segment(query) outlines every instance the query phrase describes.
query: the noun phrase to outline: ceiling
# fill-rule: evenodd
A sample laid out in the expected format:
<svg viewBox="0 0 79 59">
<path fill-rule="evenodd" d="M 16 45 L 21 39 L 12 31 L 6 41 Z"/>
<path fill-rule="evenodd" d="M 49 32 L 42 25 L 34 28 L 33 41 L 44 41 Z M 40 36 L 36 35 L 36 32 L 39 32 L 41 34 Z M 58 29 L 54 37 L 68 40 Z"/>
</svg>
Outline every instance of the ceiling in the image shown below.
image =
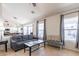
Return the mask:
<svg viewBox="0 0 79 59">
<path fill-rule="evenodd" d="M 31 21 L 33 21 L 37 19 L 42 19 L 40 18 L 46 17 L 50 15 L 53 15 L 64 11 L 72 9 L 77 8 L 79 4 L 75 3 L 37 3 L 35 8 L 32 4 L 33 3 L 3 3 L 2 2 L 1 7 L 0 9 L 3 9 L 1 10 L 0 11 L 2 11 L 2 19 L 11 21 L 12 22 L 16 22 L 16 25 L 18 23 L 19 24 L 23 24 L 27 23 Z"/>
</svg>

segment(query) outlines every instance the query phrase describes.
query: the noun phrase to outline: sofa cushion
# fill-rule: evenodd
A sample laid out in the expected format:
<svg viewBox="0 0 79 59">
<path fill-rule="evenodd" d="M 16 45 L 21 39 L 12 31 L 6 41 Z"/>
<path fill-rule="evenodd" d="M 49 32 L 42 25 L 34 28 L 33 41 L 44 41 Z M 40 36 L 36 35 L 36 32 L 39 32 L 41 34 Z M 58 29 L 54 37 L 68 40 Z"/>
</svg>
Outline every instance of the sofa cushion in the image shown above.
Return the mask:
<svg viewBox="0 0 79 59">
<path fill-rule="evenodd" d="M 22 38 L 17 38 L 18 43 L 20 41 L 22 41 Z"/>
<path fill-rule="evenodd" d="M 23 40 L 28 40 L 28 35 L 23 35 Z"/>
<path fill-rule="evenodd" d="M 22 37 L 20 36 L 13 36 L 13 39 L 16 41 L 22 41 Z"/>
<path fill-rule="evenodd" d="M 27 41 L 23 41 L 17 42 L 18 45 L 23 44 L 30 41 L 31 40 L 25 40 Z"/>
<path fill-rule="evenodd" d="M 28 35 L 29 40 L 32 40 L 33 38 L 33 36 L 32 35 Z"/>
</svg>

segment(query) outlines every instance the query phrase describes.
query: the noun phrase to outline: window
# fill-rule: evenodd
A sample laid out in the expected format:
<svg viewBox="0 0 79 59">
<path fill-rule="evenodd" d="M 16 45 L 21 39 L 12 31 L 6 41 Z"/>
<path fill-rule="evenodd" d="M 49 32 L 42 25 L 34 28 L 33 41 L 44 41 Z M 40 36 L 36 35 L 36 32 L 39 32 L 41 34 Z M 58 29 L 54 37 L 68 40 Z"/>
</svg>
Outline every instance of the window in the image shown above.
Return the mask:
<svg viewBox="0 0 79 59">
<path fill-rule="evenodd" d="M 28 26 L 28 33 L 29 35 L 32 31 L 32 26 Z"/>
<path fill-rule="evenodd" d="M 10 33 L 17 33 L 17 27 L 10 27 Z"/>
<path fill-rule="evenodd" d="M 0 40 L 1 42 L 3 35 L 4 37 L 4 27 L 1 26 L 0 29 Z"/>
<path fill-rule="evenodd" d="M 64 27 L 65 35 L 65 39 L 67 40 L 71 39 L 69 40 L 73 39 L 72 40 L 76 39 L 77 30 L 78 18 L 77 13 L 72 13 L 74 14 L 65 15 L 64 18 Z"/>
<path fill-rule="evenodd" d="M 65 47 L 66 48 L 74 50 L 76 50 L 76 47 L 75 49 L 76 45 L 77 33 L 78 25 L 77 27 L 78 23 L 78 13 L 72 13 L 70 14 L 64 15 L 64 35 Z"/>
<path fill-rule="evenodd" d="M 32 31 L 33 33 L 32 28 L 32 24 L 28 24 L 30 25 L 25 25 L 24 28 L 24 35 L 28 35 L 27 34 L 29 35 Z"/>
<path fill-rule="evenodd" d="M 26 26 L 24 26 L 24 35 L 28 34 L 28 29 L 27 31 L 28 27 Z"/>
<path fill-rule="evenodd" d="M 39 38 L 43 38 L 44 28 L 44 22 L 40 22 L 42 23 L 38 23 L 38 36 Z"/>
<path fill-rule="evenodd" d="M 18 29 L 18 33 L 22 33 L 22 27 L 19 27 Z"/>
</svg>

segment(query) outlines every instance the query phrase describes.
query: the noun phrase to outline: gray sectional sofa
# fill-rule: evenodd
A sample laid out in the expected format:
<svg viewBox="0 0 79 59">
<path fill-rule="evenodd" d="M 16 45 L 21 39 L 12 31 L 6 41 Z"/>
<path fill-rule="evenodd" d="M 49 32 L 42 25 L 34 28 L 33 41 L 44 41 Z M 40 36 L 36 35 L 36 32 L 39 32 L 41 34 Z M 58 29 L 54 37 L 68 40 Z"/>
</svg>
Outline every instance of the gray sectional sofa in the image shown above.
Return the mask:
<svg viewBox="0 0 79 59">
<path fill-rule="evenodd" d="M 34 40 L 38 40 L 37 39 L 33 39 L 33 36 L 31 35 L 15 35 L 17 36 L 12 36 L 10 40 L 10 44 L 12 49 L 15 51 L 17 51 L 24 48 L 24 43 Z M 27 46 L 26 45 L 26 47 L 27 47 Z"/>
</svg>

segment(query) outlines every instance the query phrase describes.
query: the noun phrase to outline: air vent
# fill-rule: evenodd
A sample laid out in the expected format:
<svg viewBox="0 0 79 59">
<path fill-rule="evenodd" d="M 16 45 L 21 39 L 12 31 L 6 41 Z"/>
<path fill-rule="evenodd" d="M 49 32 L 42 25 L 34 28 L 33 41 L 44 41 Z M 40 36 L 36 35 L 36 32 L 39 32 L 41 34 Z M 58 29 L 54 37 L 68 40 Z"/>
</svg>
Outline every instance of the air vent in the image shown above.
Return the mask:
<svg viewBox="0 0 79 59">
<path fill-rule="evenodd" d="M 12 17 L 15 19 L 17 19 L 17 17 Z"/>
</svg>

